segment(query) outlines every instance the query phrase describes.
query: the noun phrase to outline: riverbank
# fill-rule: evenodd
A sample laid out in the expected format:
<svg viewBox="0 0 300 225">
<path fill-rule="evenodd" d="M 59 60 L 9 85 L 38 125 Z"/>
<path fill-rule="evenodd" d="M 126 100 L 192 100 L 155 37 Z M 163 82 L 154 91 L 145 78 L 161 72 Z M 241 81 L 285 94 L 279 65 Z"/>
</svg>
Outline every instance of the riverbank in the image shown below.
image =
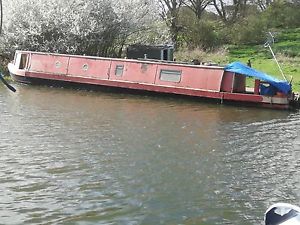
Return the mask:
<svg viewBox="0 0 300 225">
<path fill-rule="evenodd" d="M 176 52 L 176 59 L 179 61 L 189 61 L 193 59 L 198 59 L 204 62 L 213 62 L 224 65 L 234 61 L 239 61 L 247 63 L 250 58 L 252 67 L 259 70 L 276 77 L 279 79 L 283 79 L 283 78 L 274 59 L 273 58 L 269 48 L 265 48 L 263 44 L 261 45 L 228 46 L 224 46 L 215 52 L 210 53 L 204 52 L 198 49 L 190 50 L 184 50 Z M 288 80 L 292 79 L 293 91 L 300 92 L 300 28 L 295 29 L 289 29 L 275 32 L 275 42 L 272 48 L 281 67 L 285 76 Z"/>
</svg>

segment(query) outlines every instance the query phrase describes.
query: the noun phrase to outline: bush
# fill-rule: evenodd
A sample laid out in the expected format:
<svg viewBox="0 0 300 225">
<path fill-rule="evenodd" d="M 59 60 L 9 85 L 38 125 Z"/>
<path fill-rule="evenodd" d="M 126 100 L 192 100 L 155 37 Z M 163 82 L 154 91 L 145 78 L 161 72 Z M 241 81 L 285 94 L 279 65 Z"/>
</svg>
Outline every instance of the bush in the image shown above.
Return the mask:
<svg viewBox="0 0 300 225">
<path fill-rule="evenodd" d="M 189 24 L 186 28 L 182 35 L 187 47 L 190 48 L 199 48 L 204 50 L 205 51 L 211 51 L 219 47 L 220 43 L 218 34 L 216 30 L 213 22 L 209 21 L 197 21 L 193 24 Z"/>
<path fill-rule="evenodd" d="M 260 16 L 252 15 L 251 15 L 236 23 L 230 28 L 227 28 L 227 32 L 231 33 L 228 36 L 231 44 L 263 44 L 265 40 L 266 32 L 266 27 L 264 21 L 261 20 Z"/>
<path fill-rule="evenodd" d="M 295 28 L 300 27 L 300 4 L 288 2 L 289 1 L 274 1 L 267 9 L 263 14 L 269 28 Z"/>
<path fill-rule="evenodd" d="M 13 52 L 17 49 L 39 51 L 79 54 L 102 56 L 119 56 L 125 42 L 131 34 L 144 28 L 150 20 L 147 15 L 150 5 L 142 4 L 145 0 L 126 1 L 122 0 L 74 0 L 70 2 L 59 0 L 49 0 L 45 1 L 41 0 L 11 0 L 5 2 L 4 15 L 5 15 L 4 34 L 1 40 L 1 47 L 2 52 Z"/>
</svg>

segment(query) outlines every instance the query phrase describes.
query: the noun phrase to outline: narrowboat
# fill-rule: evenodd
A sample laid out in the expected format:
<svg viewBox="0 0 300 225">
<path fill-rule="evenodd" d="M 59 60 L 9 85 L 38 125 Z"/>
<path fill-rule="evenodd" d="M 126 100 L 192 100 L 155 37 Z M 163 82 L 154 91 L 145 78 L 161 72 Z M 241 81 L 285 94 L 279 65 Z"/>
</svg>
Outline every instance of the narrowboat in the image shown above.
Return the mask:
<svg viewBox="0 0 300 225">
<path fill-rule="evenodd" d="M 156 92 L 198 97 L 202 98 L 215 99 L 222 103 L 230 102 L 274 109 L 290 109 L 295 101 L 295 96 L 292 91 L 291 84 L 286 81 L 279 80 L 245 65 L 239 62 L 235 62 L 226 66 L 206 65 L 198 65 L 183 63 L 172 61 L 144 59 L 112 58 L 85 56 L 25 51 L 16 51 L 13 61 L 9 63 L 8 67 L 10 74 L 15 81 L 31 84 L 40 83 L 51 82 L 55 81 L 63 84 L 72 83 L 76 83 L 82 85 L 94 85 Z M 246 77 L 253 77 L 253 88 L 246 87 Z"/>
</svg>

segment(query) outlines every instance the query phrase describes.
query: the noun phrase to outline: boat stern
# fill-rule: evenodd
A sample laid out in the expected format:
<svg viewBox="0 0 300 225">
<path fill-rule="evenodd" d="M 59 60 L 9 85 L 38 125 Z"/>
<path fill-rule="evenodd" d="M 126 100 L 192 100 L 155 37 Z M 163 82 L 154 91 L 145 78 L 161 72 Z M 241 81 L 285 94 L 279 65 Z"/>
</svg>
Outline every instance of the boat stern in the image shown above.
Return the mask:
<svg viewBox="0 0 300 225">
<path fill-rule="evenodd" d="M 9 73 L 13 80 L 20 82 L 26 83 L 30 83 L 26 78 L 26 71 L 28 71 L 29 63 L 29 53 L 27 52 L 20 51 L 16 51 L 14 58 L 14 60 L 9 63 L 8 66 Z"/>
</svg>

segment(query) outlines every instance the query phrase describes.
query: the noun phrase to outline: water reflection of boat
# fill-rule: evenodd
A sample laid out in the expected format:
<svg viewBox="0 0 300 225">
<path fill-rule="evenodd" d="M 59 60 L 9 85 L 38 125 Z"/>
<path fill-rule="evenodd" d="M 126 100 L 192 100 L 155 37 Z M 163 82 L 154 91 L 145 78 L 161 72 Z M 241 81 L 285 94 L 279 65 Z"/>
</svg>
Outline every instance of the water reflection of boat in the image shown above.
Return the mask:
<svg viewBox="0 0 300 225">
<path fill-rule="evenodd" d="M 273 205 L 266 211 L 265 216 L 265 225 L 300 225 L 300 208 L 294 205 L 289 204 L 285 203 L 278 203 Z"/>
<path fill-rule="evenodd" d="M 139 90 L 199 97 L 219 100 L 221 102 L 228 102 L 241 103 L 249 105 L 279 109 L 289 109 L 294 101 L 294 95 L 291 90 L 291 86 L 288 82 L 279 80 L 237 62 L 231 64 L 225 67 L 215 66 L 195 65 L 191 65 L 174 62 L 166 61 L 144 59 L 140 60 L 130 59 L 120 59 L 96 57 L 68 55 L 25 51 L 16 51 L 14 60 L 8 65 L 11 76 L 17 81 L 27 83 L 54 82 L 75 83 L 85 85 L 95 85 L 122 88 Z M 246 76 L 253 77 L 255 81 L 253 89 L 246 88 Z"/>
</svg>

